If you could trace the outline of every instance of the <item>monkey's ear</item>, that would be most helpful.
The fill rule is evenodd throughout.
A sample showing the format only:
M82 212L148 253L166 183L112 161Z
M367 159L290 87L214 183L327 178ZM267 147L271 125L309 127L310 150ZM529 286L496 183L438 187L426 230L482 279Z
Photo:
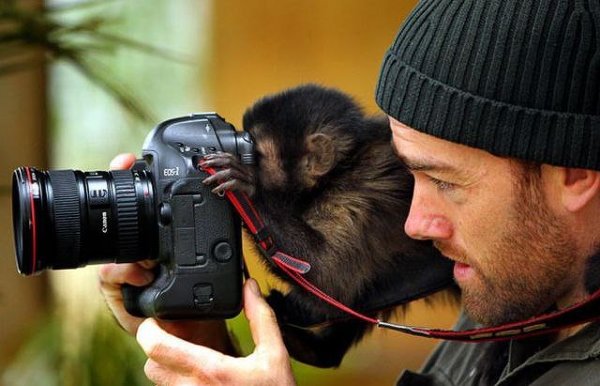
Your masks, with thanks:
M305 166L308 176L312 178L317 178L327 173L335 166L336 150L333 138L323 133L316 133L308 136L306 140L306 146L308 153L305 158Z

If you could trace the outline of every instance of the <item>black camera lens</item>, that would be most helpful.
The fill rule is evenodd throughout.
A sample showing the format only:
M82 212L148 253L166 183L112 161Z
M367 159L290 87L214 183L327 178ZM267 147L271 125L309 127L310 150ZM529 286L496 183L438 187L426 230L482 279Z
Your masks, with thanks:
M156 249L156 228L153 187L150 174L144 170L130 170L85 172L74 170L42 171L29 167L20 167L13 172L13 223L18 271L22 274L28 275L47 269L58 269L75 268L90 264L109 262L131 262L154 257Z

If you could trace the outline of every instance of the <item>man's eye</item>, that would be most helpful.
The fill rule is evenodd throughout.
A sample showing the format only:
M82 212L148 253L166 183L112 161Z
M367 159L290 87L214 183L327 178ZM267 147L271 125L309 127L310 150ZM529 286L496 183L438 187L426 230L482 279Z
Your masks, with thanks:
M445 191L453 189L455 186L454 184L444 181L437 179L433 177L429 177L430 181L435 185L437 189L441 191Z

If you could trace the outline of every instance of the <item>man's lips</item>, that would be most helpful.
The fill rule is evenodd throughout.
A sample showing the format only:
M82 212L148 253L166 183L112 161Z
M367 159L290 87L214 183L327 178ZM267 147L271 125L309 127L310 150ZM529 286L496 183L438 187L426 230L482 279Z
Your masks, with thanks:
M453 271L455 280L458 282L466 280L472 276L474 272L473 268L470 265L456 261L454 266L454 270Z
M463 256L455 250L448 247L448 246L436 241L433 242L434 247L439 250L442 255L450 260L454 261L454 270L453 270L455 281L459 282L467 279L474 275L475 271L471 265L461 261L465 259L456 257Z

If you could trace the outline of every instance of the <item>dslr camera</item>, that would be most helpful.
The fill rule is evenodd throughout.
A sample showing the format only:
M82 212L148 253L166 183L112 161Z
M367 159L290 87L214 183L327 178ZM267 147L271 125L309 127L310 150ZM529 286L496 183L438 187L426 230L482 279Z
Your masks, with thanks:
M12 192L14 236L18 271L26 276L48 269L66 269L107 262L123 263L151 259L158 260L155 280L146 287L123 286L126 310L133 315L171 319L220 319L234 317L241 310L242 268L241 226L239 218L225 198L212 193L202 182L208 175L197 166L204 155L221 151L237 155L244 164L254 164L254 145L248 132L239 132L216 113L202 113L163 121L148 134L141 157L130 170L98 171L84 172L77 170L42 171L31 167L20 167L14 171Z

